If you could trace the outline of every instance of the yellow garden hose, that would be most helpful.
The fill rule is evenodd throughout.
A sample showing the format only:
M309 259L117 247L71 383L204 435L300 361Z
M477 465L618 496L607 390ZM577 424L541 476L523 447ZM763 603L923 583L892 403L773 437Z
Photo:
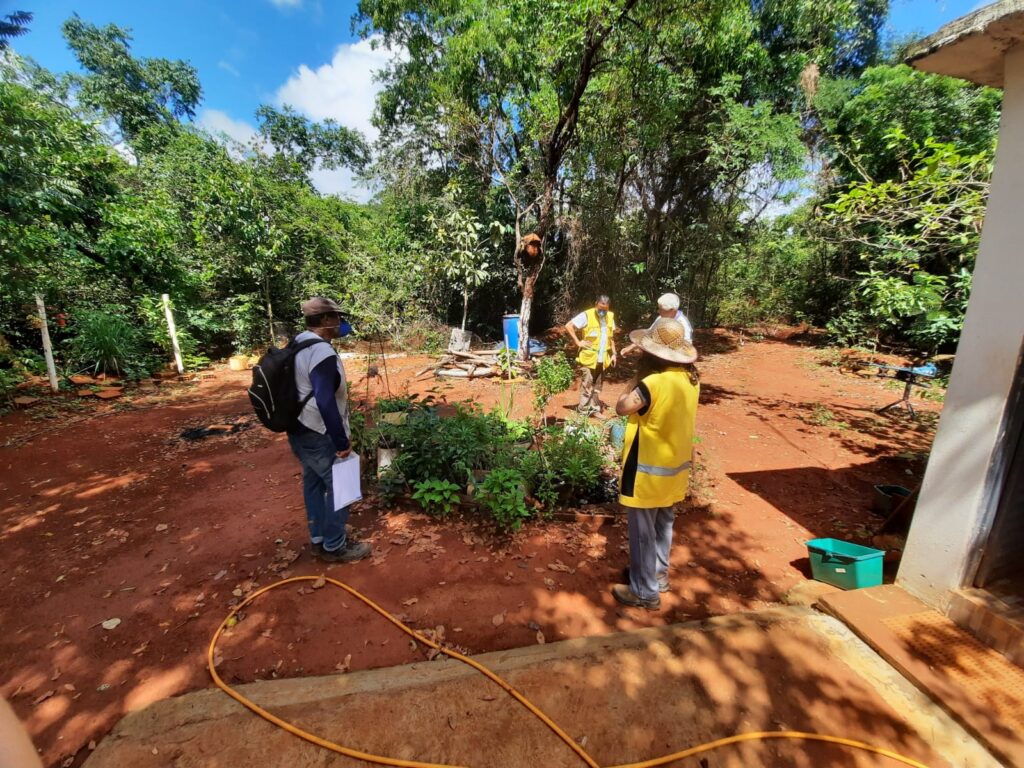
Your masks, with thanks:
M483 674L507 692L550 728L590 768L602 768L589 754L554 722L506 681L476 661L421 635L407 626L374 602L343 582L324 576L298 576L282 580L255 591L231 611L215 632L208 647L207 659L209 671L216 686L247 708L268 721L301 739L342 755L372 763L403 768L466 768L461 766L406 760L367 753L340 745L307 732L267 711L228 685L219 675L214 662L217 642L233 618L248 604L266 592L293 582L322 580L344 590L368 606L417 641L470 666ZM608 767L606 768L653 768L736 743L755 740L783 739L827 742L884 756L913 768L928 768L924 764L895 752L853 740L832 736L794 731L774 731L745 733L724 738L651 760Z

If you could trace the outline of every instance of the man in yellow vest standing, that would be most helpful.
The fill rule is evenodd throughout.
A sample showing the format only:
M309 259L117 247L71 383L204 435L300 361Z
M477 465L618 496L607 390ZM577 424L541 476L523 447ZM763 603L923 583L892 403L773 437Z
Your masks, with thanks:
M651 328L630 332L630 340L643 351L636 378L616 403L616 414L629 417L623 448L619 502L629 510L628 522L630 553L629 585L616 585L611 589L615 599L625 605L657 610L661 604L660 594L669 590L669 558L673 537L674 505L684 500L688 490L696 409L699 393L699 379L695 365L697 351L687 340L685 325L673 319L659 319Z
M610 309L610 298L606 295L599 295L594 307L578 314L567 323L565 327L579 351L577 360L583 369L578 410L582 415L600 414L600 397L605 369L615 365L617 355L613 335L615 328L614 314Z

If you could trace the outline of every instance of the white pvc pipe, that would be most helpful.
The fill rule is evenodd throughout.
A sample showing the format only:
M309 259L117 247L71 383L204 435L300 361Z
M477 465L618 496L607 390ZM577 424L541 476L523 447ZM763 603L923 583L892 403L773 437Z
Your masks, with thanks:
M51 340L49 335L44 300L38 292L35 296L38 312L41 323L41 330L43 347L49 381L51 389L54 393L58 392L59 387L52 350Z
M176 329L172 312L169 300L169 295L165 293L161 295L170 337L172 342L176 366L179 374L184 372L181 353L176 333Z

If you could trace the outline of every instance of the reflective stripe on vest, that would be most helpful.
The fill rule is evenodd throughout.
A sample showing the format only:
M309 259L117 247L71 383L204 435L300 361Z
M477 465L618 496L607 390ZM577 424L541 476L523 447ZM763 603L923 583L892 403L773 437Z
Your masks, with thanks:
M692 462L688 460L679 466L672 468L661 467L653 465L637 463L637 473L641 472L646 474L665 477L672 477L682 472L691 468Z

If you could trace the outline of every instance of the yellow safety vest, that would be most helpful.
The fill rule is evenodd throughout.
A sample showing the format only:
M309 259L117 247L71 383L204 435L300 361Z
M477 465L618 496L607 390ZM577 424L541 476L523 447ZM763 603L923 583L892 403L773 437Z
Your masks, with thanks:
M582 332L582 341L590 342L592 349L581 349L578 356L577 361L582 365L589 368L595 368L599 364L606 364L611 359L612 335L615 328L614 313L609 310L605 317L607 332L604 354L599 362L598 358L601 330L600 319L595 308L586 310L587 325Z
M648 376L642 380L650 395L650 403L643 415L634 412L629 418L623 448L619 503L627 507L638 508L669 507L683 500L688 490L696 410L700 385L691 383L688 373L680 367L672 367L664 371Z

